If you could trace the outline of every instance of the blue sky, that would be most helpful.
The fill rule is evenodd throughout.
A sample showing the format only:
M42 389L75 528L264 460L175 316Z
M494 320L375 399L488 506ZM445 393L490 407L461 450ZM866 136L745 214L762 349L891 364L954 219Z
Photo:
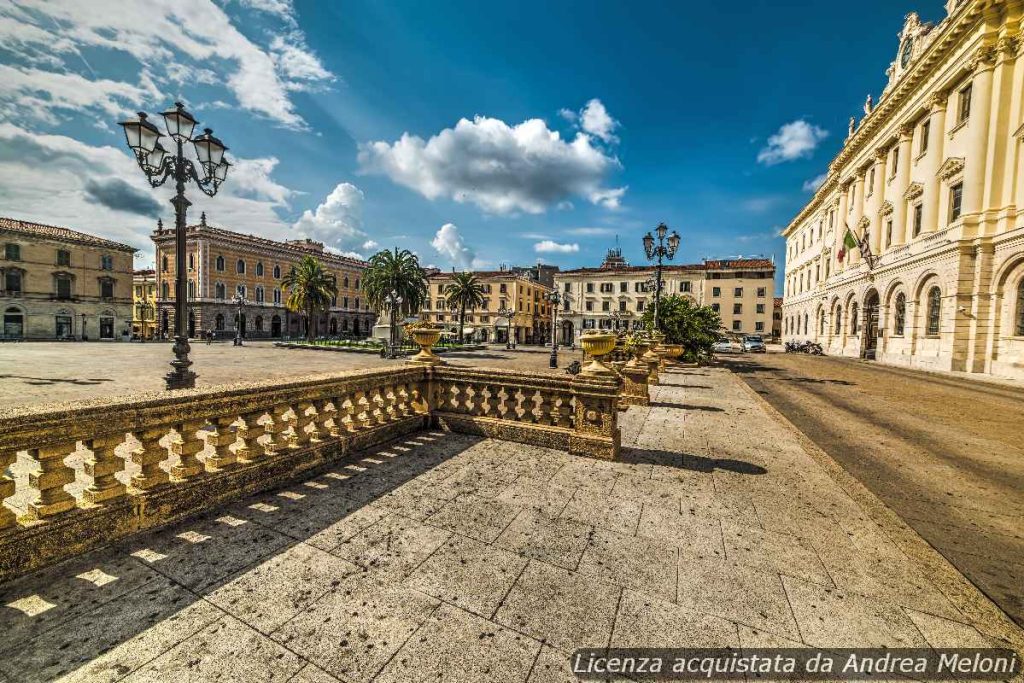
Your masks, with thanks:
M935 0L923 8L866 0L853 13L836 4L804 1L733 4L674 2L291 2L284 0L96 2L18 0L0 7L0 213L75 227L140 246L139 267L153 260L147 236L158 216L172 220L166 190L151 191L128 156L116 121L141 108L155 113L178 97L228 144L238 169L216 199L191 194L213 224L277 238L311 236L335 249L364 255L395 244L415 250L428 265L483 268L543 261L570 267L597 264L617 235L629 261L642 263L641 235L662 220L682 234L681 260L759 254L783 257L784 243L776 234L807 200L813 180L824 172L868 93L878 98L906 11L919 10L925 20L939 20L943 6Z

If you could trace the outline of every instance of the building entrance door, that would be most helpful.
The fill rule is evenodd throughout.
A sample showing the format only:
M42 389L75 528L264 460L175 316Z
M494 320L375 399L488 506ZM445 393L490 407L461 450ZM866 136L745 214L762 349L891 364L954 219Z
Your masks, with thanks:
M873 290L865 298L864 305L865 327L864 335L863 354L864 359L874 360L876 356L879 330L879 296L877 292Z

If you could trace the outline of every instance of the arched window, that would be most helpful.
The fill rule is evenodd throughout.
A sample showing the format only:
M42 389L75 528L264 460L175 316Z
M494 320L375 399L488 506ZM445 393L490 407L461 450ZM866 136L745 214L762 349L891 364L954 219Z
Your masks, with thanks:
M1017 290L1017 294L1015 323L1015 335L1020 336L1024 336L1024 278L1022 278L1018 284Z
M215 321L215 329L218 331L222 331L225 329L224 324L224 318L223 314L217 314Z
M273 299L275 304L280 304L282 299L282 294L280 289L275 289L273 295Z
M842 312L841 306L837 306L833 322L833 333L837 335L841 334Z
M273 271L273 277L276 279L280 279L281 275L281 269L279 265L275 265Z
M928 291L927 302L927 326L926 333L930 335L938 335L940 331L941 307L941 292L938 286L934 286Z
M226 298L226 288L224 284L219 282L215 284L215 297L218 299L222 299Z
M355 309L359 310L360 302L359 298L355 298L354 302L355 306Z
M348 276L344 276L343 279L343 287L348 289L349 285L349 280Z
M898 293L895 299L894 308L894 325L893 334L897 336L903 336L905 331L906 311L906 296L902 293Z
M190 271L194 270L194 254L189 252L188 257L188 268Z
M804 315L804 333L805 335L809 334L808 327L809 316L806 312Z
M859 311L857 303L853 302L849 307L850 321L850 333L856 335L859 331L859 317L858 315Z
M264 275L264 267L261 261L258 261L256 265L256 276L261 277Z
M256 302L261 303L264 301L264 290L262 286L257 286L255 289L255 298Z
M188 284L188 296L191 300L195 298L195 281L189 279Z
M254 327L255 331L262 332L263 330L263 320L262 316L256 316L254 323Z
M169 269L169 260L167 255L162 256L162 271L166 273Z
M247 295L247 289L245 285L236 285L236 295L245 298Z
M825 312L822 308L819 312L818 334L824 334L826 330L825 325Z
M223 256L217 256L215 263L215 269L220 272L223 272L225 268L225 260Z
M246 264L244 260L238 259L236 263L236 274L245 274L246 270Z

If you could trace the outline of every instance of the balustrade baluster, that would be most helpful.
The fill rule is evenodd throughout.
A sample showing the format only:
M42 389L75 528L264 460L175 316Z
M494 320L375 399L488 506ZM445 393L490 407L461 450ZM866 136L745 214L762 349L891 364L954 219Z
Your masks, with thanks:
M388 422L386 411L386 403L382 392L379 388L375 388L372 395L372 416L374 425L382 425Z
M16 516L12 510L4 505L4 500L14 495L16 486L15 480L7 472L7 468L14 464L18 453L14 450L0 450L0 529L12 526L16 523Z
M468 404L468 410L470 415L475 416L480 416L483 412L483 386L474 384L470 387L472 390L472 395L469 399Z
M410 404L411 397L410 395L408 383L403 383L398 386L397 391L398 402L397 407L398 415L401 419L410 416L412 412Z
M207 437L207 442L214 447L214 454L206 459L207 468L213 471L227 469L237 464L237 454L230 449L237 441L238 435L233 426L238 418L234 416L222 416L214 419L215 433Z
M116 448L124 442L124 434L114 434L91 439L84 443L92 451L91 455L85 459L84 466L85 475L92 480L90 484L83 492L83 500L91 504L100 504L106 501L124 496L126 492L126 486L116 478L116 474L124 469L125 463L115 452Z
M158 443L167 433L167 428L162 426L140 430L136 435L141 444L140 448L134 449L129 455L130 460L140 467L140 472L131 477L130 484L133 488L140 490L148 490L169 482L169 475L159 465L168 458L168 449Z
M385 390L385 399L386 405L385 412L388 423L395 421L399 415L397 391L395 385L389 385Z
M27 451L30 458L35 461L36 469L29 474L29 487L35 491L35 498L27 505L26 516L38 521L76 508L76 499L64 490L64 485L73 482L75 477L74 470L63 462L75 449L74 445L56 445L30 449Z
M335 404L328 399L318 399L313 402L317 417L314 423L318 430L321 439L326 439L327 437L336 438L341 435L341 430L338 424L337 418L338 412Z
M341 403L341 425L344 430L349 433L354 433L358 428L358 423L356 417L356 405L352 398L350 397L344 399ZM335 405L338 405L339 399L335 399Z
M251 462L261 459L266 455L264 444L259 441L260 437L266 433L263 425L260 421L264 414L263 412L245 414L241 417L237 433L239 441L235 454L239 461Z
M359 391L356 395L357 414L355 418L359 429L369 429L372 425L372 406L370 401L367 397L365 392Z
M318 415L314 412L314 408L312 402L306 401L297 405L294 410L296 416L295 421L295 426L296 434L298 438L297 443L302 446L315 442L321 441L321 436L316 424Z
M179 440L172 443L171 452L178 455L181 462L171 467L171 476L178 480L185 480L194 477L203 472L203 465L196 456L204 449L205 444L197 433L206 423L202 420L190 420L178 424L175 428L179 435Z
M543 391L538 391L537 412L537 423L546 426L554 425L551 414L554 400L554 393Z
M497 389L497 413L498 419L508 419L508 415L510 408L508 398L509 400L509 394L504 386L499 386Z

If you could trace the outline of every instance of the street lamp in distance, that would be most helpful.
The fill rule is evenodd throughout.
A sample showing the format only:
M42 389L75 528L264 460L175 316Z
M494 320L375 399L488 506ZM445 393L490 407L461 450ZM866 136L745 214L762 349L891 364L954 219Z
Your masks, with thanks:
M507 321L506 350L512 350L513 346L511 332L512 322L516 312L514 309L507 307L502 307L497 312L500 317L505 317Z
M240 293L236 293L236 294L232 301L236 306L235 327L235 335L233 343L234 346L243 346L243 343L241 333L241 327L243 311L243 307L249 303Z
M557 316L561 305L563 301L567 301L557 289L545 296L552 307L551 340L551 354L549 360L549 368L554 369L558 367L557 348L558 344L557 337Z
M656 227L657 241L650 231L642 239L647 260L656 260L654 329L658 331L658 320L660 299L663 282L662 280L663 260L673 260L680 244L680 238L677 232L673 231L666 239L668 229L665 223L661 223Z

